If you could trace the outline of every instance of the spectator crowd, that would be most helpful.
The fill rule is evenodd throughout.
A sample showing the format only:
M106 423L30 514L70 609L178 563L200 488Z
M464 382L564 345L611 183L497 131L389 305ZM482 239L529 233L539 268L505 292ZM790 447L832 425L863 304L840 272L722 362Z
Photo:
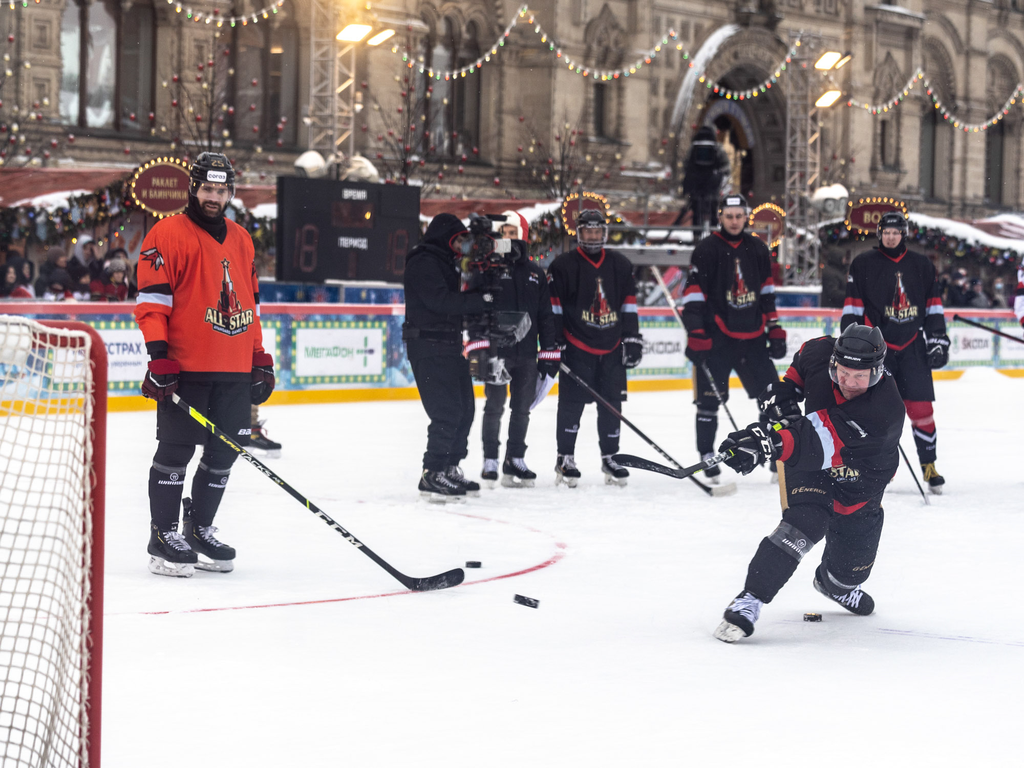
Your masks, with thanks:
M2 280L0 284L0 300L89 301L104 301L109 302L126 301L135 297L138 289L133 281L133 271L127 252L122 248L114 248L101 256L94 240L88 235L82 235L77 240L75 251L71 256L60 246L52 246L46 251L36 277L36 264L15 249L9 249L2 265Z

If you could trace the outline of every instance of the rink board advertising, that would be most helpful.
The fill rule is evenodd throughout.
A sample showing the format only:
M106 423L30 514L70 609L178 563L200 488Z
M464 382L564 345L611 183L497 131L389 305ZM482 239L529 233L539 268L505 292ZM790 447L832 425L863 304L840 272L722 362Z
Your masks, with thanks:
M294 177L278 177L277 193L278 215L276 231L276 280L310 283L321 283L327 279L400 282L404 272L405 256L419 240L419 187L377 184Z

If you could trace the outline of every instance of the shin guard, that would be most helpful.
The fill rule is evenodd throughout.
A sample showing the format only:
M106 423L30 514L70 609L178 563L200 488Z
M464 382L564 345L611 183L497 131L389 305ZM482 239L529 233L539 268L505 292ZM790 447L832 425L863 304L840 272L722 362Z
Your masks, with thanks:
M212 525L215 516L219 507L230 473L230 468L224 469L212 468L201 462L193 479L192 490L192 517L196 524L206 527Z

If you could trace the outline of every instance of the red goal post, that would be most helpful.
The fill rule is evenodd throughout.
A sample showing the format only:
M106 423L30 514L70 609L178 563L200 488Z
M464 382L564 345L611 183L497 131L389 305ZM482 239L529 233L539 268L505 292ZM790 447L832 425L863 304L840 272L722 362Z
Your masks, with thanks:
M7 766L66 766L96 768L100 765L107 353L99 334L84 322L36 321L21 316L0 315L0 764Z

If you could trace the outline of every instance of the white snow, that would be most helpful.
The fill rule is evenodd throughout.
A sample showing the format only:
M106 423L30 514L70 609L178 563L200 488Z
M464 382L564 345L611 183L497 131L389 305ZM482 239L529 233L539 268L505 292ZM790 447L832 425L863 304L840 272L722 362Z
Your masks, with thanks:
M939 229L951 236L965 241L970 244L976 244L988 247L1009 250L1024 251L1024 239L1012 239L992 235L965 222L917 213L908 214L908 219L920 227Z
M699 766L739 763L761 766L1006 766L1019 764L1018 727L1024 700L1024 614L1017 602L1024 524L1019 442L1023 380L972 368L960 380L936 382L939 465L949 491L925 507L909 473L902 467L885 496L886 528L868 590L879 606L872 617L853 617L812 590L811 579L823 545L819 545L774 602L764 608L754 636L731 647L711 638L727 602L741 590L750 556L780 518L778 494L763 468L737 480L738 495L711 500L688 482L635 470L626 489L605 486L600 475L593 405L585 413L576 453L584 478L576 490L553 487L555 397L546 399L532 415L527 461L540 474L536 489L491 489L462 505L443 507L418 501L416 487L427 421L418 401L264 407L269 435L284 444L283 456L265 463L382 557L407 574L424 577L480 559L460 588L414 595L252 467L236 462L217 523L220 538L239 549L236 571L175 580L147 573L148 473L155 446L153 413L112 413L109 419L103 729L104 765L178 768L187 760L222 766L558 766ZM685 392L631 394L624 414L681 462L695 460L692 394ZM479 476L482 401L478 401L466 475ZM734 388L730 409L741 425L756 419L755 405ZM659 459L647 445L624 428L622 451ZM513 603L515 593L540 599L536 610ZM823 613L823 623L802 622L808 611ZM916 456L908 425L903 447ZM730 431L723 413L719 437Z
M11 208L24 207L33 207L42 208L52 213L57 210L70 208L70 198L93 194L94 190L82 189L55 192L20 200L11 204Z

